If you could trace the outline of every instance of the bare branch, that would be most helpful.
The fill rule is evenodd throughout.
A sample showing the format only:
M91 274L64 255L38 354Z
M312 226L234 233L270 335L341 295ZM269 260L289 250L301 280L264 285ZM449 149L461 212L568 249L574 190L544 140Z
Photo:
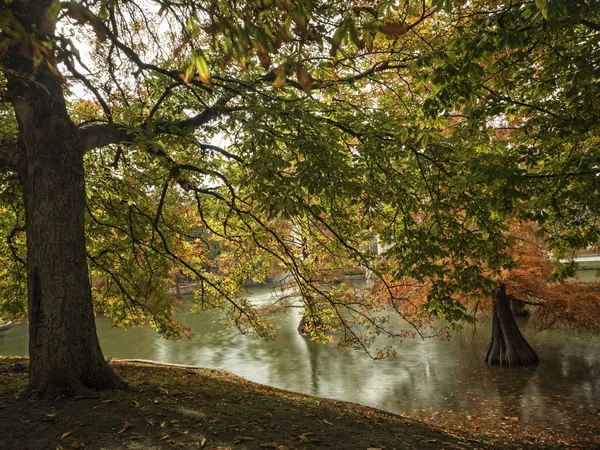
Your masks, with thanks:
M121 125L112 123L96 123L79 127L79 136L83 153L85 153L93 149L103 147L107 145L120 143L133 142L135 138Z
M203 150L208 150L213 151L222 155L230 159L232 159L240 163L244 163L244 160L238 156L229 152L226 150L220 147L215 145L205 144L200 144L200 148Z
M582 19L581 22L581 24L585 25L587 27L592 29L596 31L600 31L600 24L584 19Z

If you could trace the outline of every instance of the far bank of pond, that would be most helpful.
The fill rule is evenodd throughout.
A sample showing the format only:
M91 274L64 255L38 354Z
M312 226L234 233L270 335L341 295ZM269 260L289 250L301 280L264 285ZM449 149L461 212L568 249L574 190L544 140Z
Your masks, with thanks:
M363 353L311 342L296 331L300 318L296 310L290 310L274 318L280 337L274 341L264 341L241 335L235 330L227 329L220 314L215 312L197 315L184 311L177 316L195 335L181 341L167 341L161 338L149 327L124 330L112 328L109 318L97 317L98 332L105 356L121 359L136 358L183 364L220 367L253 381L293 391L359 403L398 413L407 414L433 422L466 429L486 428L509 432L516 427L531 429L532 433L543 431L554 436L590 433L589 421L600 421L600 337L583 334L556 332L525 333L540 356L541 364L536 367L510 369L489 367L482 362L481 355L489 337L489 323L478 324L475 335L471 329L455 336L452 341L430 340L408 340L396 345L397 357L390 360L373 361ZM28 355L27 327L24 322L0 333L0 355ZM254 287L250 289L255 304L270 302L272 292L270 287Z

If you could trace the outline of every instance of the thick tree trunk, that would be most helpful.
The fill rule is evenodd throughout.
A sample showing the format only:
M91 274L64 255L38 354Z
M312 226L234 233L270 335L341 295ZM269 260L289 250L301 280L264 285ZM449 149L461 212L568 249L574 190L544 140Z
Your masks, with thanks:
M504 284L493 293L493 311L492 334L491 339L486 348L483 358L489 365L511 366L517 366L537 364L539 361L539 357L521 333L515 320L510 310L509 303Z
M509 295L508 301L509 299L509 305L511 313L515 317L529 317L529 312L524 303L513 297Z
M21 176L26 210L29 318L30 344L30 377L29 388L33 391L80 391L82 387L107 388L117 387L120 383L104 360L97 337L86 258L84 227L84 178L82 157L78 154L74 130L61 124L47 124L55 129L46 136L45 142L30 142L27 169Z
M83 163L83 154L76 130L68 115L59 78L50 71L44 62L37 68L33 68L30 60L21 56L18 50L14 50L8 62L14 72L8 78L7 90L18 120L20 135L21 154L19 170L23 191L26 216L29 324L30 338L30 377L28 390L35 393L80 392L86 388L110 388L124 386L105 361L97 338L86 257L84 226L85 189ZM24 20L31 20L43 15L43 6L30 1ZM35 76L34 83L25 78L28 74Z

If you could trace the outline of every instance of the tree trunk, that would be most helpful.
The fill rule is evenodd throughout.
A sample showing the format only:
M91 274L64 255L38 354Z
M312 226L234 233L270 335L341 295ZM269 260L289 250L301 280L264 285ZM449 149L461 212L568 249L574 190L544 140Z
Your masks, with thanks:
M125 385L112 371L103 357L97 336L86 257L84 226L85 188L82 150L75 127L68 116L60 79L48 69L44 60L38 68L32 67L31 60L22 56L19 48L14 50L8 62L13 71L8 78L7 90L18 120L21 151L19 170L23 191L26 217L30 366L28 392L53 394L57 392L76 393L89 388L113 388ZM30 1L27 12L19 14L30 25L45 12L44 6ZM25 80L27 75L34 77L34 82Z
M508 298L507 298L505 286L501 285L493 294L493 311L492 334L491 339L486 348L483 358L489 365L511 366L517 366L537 364L539 361L539 357L523 336L520 331L516 322L510 310Z
M509 296L508 298L509 302L509 307L511 312L514 317L529 317L529 312L524 303L513 297Z

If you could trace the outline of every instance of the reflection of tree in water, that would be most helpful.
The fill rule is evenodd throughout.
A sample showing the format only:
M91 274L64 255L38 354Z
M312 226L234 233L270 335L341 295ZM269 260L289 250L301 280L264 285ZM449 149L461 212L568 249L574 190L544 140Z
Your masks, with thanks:
M483 363L474 370L472 365L458 365L451 371L456 383L448 381L439 385L434 395L445 397L447 401L443 408L429 408L413 415L455 428L505 435L514 434L517 430L533 436L548 435L576 435L580 438L587 438L599 443L600 427L597 416L600 405L600 358L585 357L576 351L553 351L548 348L542 348L543 365L539 367L503 368L489 368Z
M317 344L313 342L309 341L309 339L305 337L303 340L306 346L308 356L310 379L312 390L314 393L320 392L319 387L319 355L321 351L320 348L322 344Z
M225 367L245 377L286 389L358 402L405 414L419 415L438 424L446 422L453 427L507 434L515 430L530 430L533 435L554 428L556 434L577 433L584 435L599 434L596 408L600 408L600 364L599 339L585 335L545 331L530 338L541 358L541 364L537 369L525 368L506 369L489 367L480 359L489 335L489 323L478 324L478 333L474 338L470 330L454 337L455 343L437 340L417 341L408 340L397 346L398 356L390 361L371 361L364 353L337 349L332 345L320 345L301 336L296 330L299 320L298 312L291 310L274 318L280 332L276 341L263 341L239 335L236 330L226 329L222 316L207 314L182 316L182 321L196 332L192 339L178 342L157 341L155 333L146 336L146 329L128 330L127 345L140 344L149 354L144 358L183 363ZM125 344L121 336L111 344L121 349ZM107 341L107 352L118 357L128 357L112 351ZM107 322L105 333L115 333Z

